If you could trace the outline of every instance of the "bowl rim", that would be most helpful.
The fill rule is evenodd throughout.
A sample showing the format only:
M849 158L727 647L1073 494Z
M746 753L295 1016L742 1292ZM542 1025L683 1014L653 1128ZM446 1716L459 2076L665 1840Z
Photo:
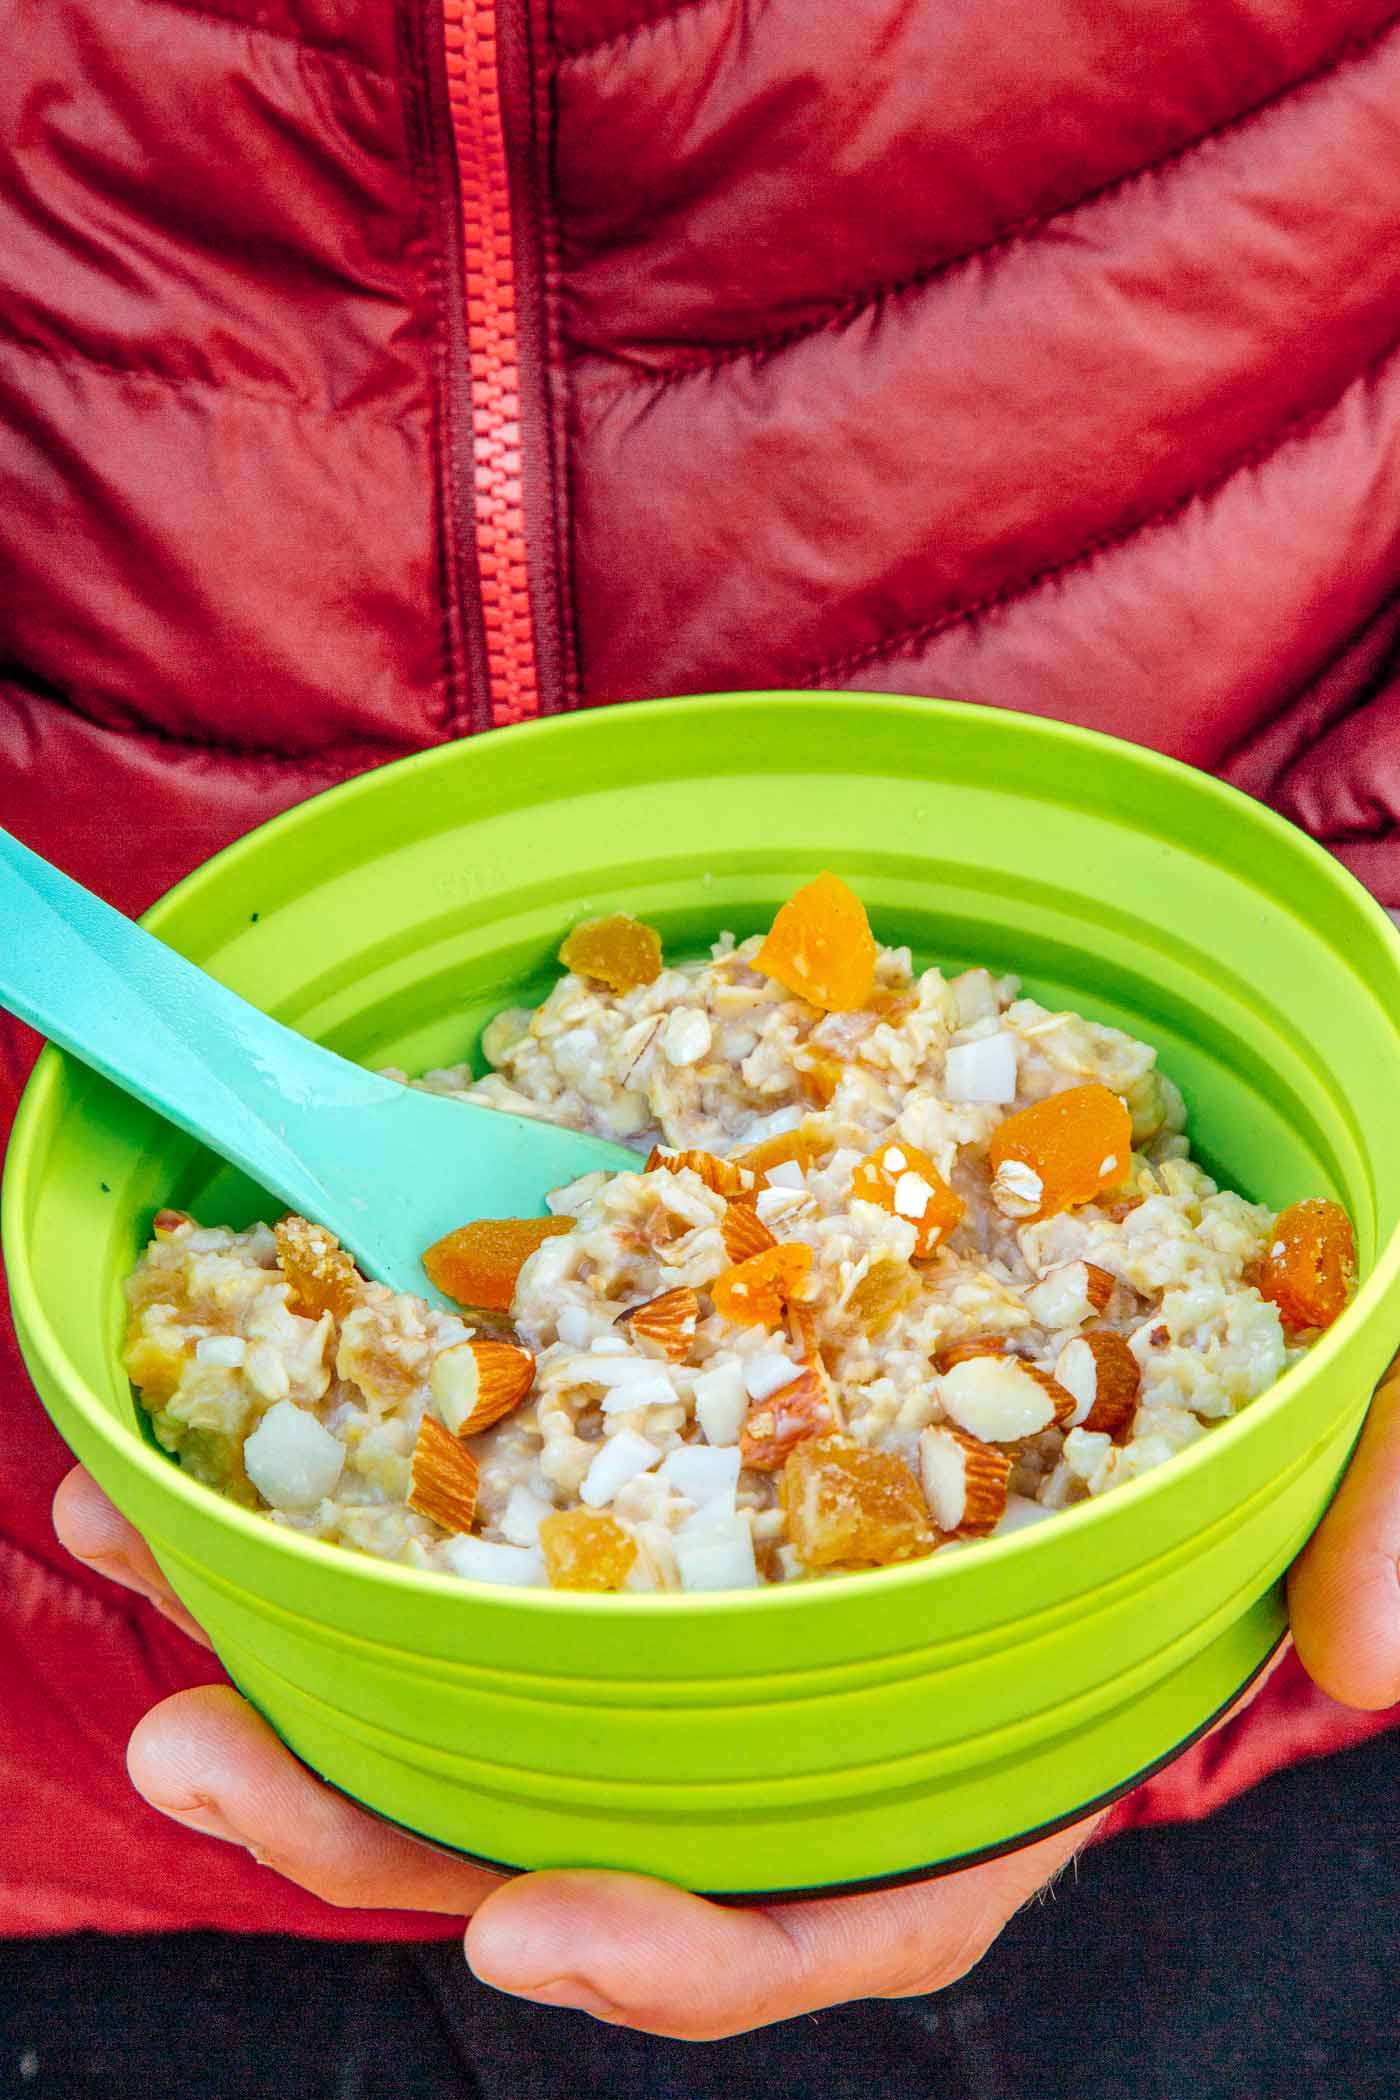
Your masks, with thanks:
M191 1515L223 1525L255 1547L285 1554L309 1573L335 1570L350 1583L386 1584L405 1599L460 1599L464 1609L580 1616L601 1620L809 1610L831 1592L828 1580L730 1590L594 1593L491 1583L402 1565L275 1526L198 1481L109 1411L73 1364L44 1312L22 1229L22 1193L36 1174L40 1122L75 1061L46 1043L25 1086L11 1132L0 1193L0 1227L15 1324L85 1426L121 1465L134 1466L153 1489L185 1503ZM1016 733L1078 747L1089 758L1106 745L1134 765L1263 830L1311 866L1373 928L1400 964L1400 929L1360 882L1325 848L1266 805L1216 777L1156 750L1100 731L1002 707L909 695L755 689L644 701L533 720L490 732L496 748L590 736L627 718L645 722L657 715L739 713L756 701L797 712L825 705L870 708L920 721L998 718ZM1052 1513L1050 1537L1085 1536L1095 1527L1127 1521L1162 1484L1163 1470L1178 1482L1210 1462L1223 1439L1233 1447L1282 1410L1346 1348L1400 1283L1400 1229L1398 1224L1342 1317L1260 1397L1168 1461L1107 1494ZM230 842L165 892L141 916L140 923L158 933L164 920L333 797L341 805L376 794L387 776L399 779L455 763L476 740L458 739L377 766L316 792ZM1045 1523L1034 1522L1001 1537L978 1540L976 1553L935 1553L910 1562L842 1575L840 1591L877 1600L898 1586L975 1580L974 1570L1045 1548Z

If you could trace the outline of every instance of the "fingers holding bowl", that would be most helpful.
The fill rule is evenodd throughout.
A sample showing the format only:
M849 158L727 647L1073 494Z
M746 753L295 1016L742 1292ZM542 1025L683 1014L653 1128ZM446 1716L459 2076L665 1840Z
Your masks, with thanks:
M76 1467L66 1475L55 1493L51 1518L60 1542L72 1556L94 1572L143 1597L199 1646L211 1647L206 1635L176 1597L146 1542L114 1505L84 1468Z
M132 1782L151 1806L189 1828L243 1845L256 1859L328 1903L347 1908L419 1910L466 1917L500 1879L484 1869L450 1858L364 1811L315 1778L231 1686L204 1686L175 1694L151 1710L132 1733L127 1762Z
M486 1899L468 1929L465 1951L476 1976L497 1988L657 2035L694 2040L716 2039L862 1997L915 1995L944 1988L979 1961L1012 1915L1056 1874L1093 1833L1093 1819L985 1865L897 1890L748 1908L722 1906L667 1884L621 1874L577 1871L534 1874L503 1885Z

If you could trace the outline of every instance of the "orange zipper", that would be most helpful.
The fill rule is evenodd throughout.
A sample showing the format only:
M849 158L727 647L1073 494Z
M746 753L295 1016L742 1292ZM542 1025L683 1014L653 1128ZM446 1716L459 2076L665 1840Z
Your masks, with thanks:
M496 727L519 722L540 713L539 679L528 576L522 487L520 370L509 179L502 114L495 0L442 0L448 113L454 142L463 240L463 300L469 373L477 563L491 723Z

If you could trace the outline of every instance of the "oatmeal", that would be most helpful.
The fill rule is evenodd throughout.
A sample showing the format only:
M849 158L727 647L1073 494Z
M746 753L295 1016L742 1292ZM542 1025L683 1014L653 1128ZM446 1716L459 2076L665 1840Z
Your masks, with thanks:
M488 1076L454 1066L411 1082L432 1091L626 1140L639 1150L636 1172L588 1176L550 1198L551 1218L470 1223L425 1254L427 1272L460 1313L364 1280L328 1233L296 1217L237 1233L166 1210L129 1285L128 1368L160 1441L196 1477L276 1523L329 1542L470 1579L597 1590L710 1589L782 1582L907 1561L1031 1523L1134 1478L1202 1438L1269 1387L1343 1309L1355 1277L1350 1225L1335 1203L1305 1199L1279 1215L1217 1185L1190 1159L1182 1100L1147 1045L1070 1012L1050 1012L986 970L915 972L907 949L877 947L856 897L825 875L786 904L765 937L719 939L707 960L667 965L655 933L620 915L575 929L561 954L569 969L538 1010L504 1012L485 1031Z

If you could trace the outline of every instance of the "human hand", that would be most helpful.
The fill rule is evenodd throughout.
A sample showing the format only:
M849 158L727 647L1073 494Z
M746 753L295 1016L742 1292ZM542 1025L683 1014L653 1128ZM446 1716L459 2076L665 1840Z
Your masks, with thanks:
M349 1907L410 1909L471 1917L464 1946L475 1975L499 1989L651 2033L687 2039L715 2039L854 1999L913 1995L942 1989L972 1968L1017 1910L1051 1879L1093 1832L1094 1818L987 1865L881 1893L738 1908L715 1904L666 1884L614 1872L552 1871L504 1879L445 1856L373 1817L313 1778L231 1687L211 1686L178 1693L140 1721L127 1751L130 1777L151 1805L192 1829L247 1847L261 1862L331 1903ZM80 1468L64 1479L55 1501L55 1524L64 1546L92 1569L140 1592L197 1641L205 1638L171 1593L148 1547Z
M1322 1521L1290 1571L1287 1588L1293 1638L1300 1660L1317 1685L1342 1704L1373 1711L1400 1702L1400 1357L1396 1358L1374 1396L1362 1435L1345 1476Z

